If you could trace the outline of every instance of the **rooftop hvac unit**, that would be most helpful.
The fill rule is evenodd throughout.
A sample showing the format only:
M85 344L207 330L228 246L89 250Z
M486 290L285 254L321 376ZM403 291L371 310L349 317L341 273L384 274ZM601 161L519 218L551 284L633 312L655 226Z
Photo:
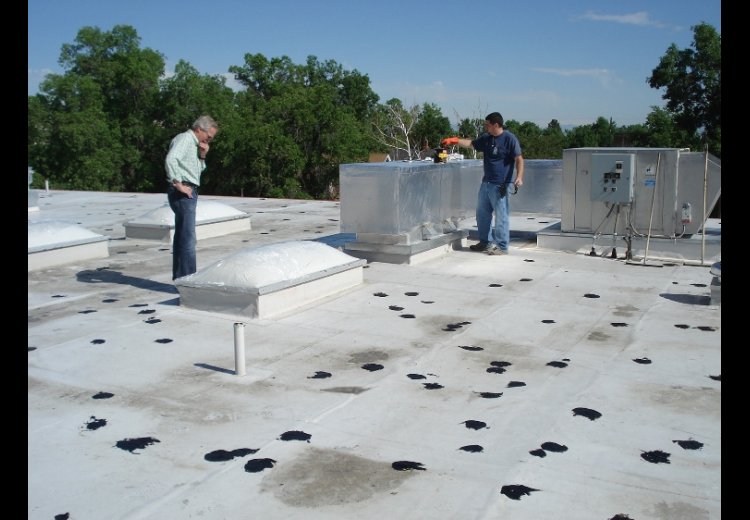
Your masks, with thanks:
M575 148L563 150L562 232L624 235L628 229L632 234L676 238L699 232L718 200L721 190L721 161L711 154L674 148Z

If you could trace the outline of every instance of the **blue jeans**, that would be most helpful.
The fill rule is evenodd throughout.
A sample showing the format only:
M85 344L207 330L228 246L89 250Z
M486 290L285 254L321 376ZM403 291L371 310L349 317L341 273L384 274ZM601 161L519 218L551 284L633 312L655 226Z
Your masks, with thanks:
M169 185L167 192L169 204L175 215L175 224L173 244L173 280L196 272L196 215L198 195L198 188L193 188L192 199L188 197Z
M508 189L502 197L499 186L488 182L482 182L479 188L476 211L476 219L480 241L495 244L499 249L508 252L510 238ZM493 213L495 217L494 222L494 227L491 228Z

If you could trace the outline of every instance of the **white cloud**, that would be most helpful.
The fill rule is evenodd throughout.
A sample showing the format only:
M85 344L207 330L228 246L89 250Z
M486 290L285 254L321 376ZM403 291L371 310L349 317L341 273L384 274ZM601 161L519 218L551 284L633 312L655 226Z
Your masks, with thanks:
M579 17L579 18L592 21L597 21L612 22L633 25L641 26L666 27L663 23L650 19L648 12L643 11L627 14L616 15L598 14L588 10L587 12Z

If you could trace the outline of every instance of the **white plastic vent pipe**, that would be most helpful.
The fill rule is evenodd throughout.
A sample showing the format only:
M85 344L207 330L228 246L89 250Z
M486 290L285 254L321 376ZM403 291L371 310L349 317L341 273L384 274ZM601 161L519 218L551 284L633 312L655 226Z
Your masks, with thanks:
M243 376L246 374L245 361L244 328L244 323L234 323L234 341L235 363L235 374L238 376Z

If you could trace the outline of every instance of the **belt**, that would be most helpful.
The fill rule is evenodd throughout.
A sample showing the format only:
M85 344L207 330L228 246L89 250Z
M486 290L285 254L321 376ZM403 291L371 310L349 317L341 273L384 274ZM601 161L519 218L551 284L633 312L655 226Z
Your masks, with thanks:
M192 188L199 188L199 185L194 184L190 182L184 181L182 181L182 184L186 185Z

